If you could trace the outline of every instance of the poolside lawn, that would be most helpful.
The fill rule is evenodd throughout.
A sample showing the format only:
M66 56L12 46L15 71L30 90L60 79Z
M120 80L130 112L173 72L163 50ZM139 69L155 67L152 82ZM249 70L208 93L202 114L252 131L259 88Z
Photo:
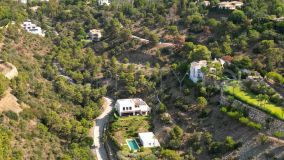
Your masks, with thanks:
M137 137L139 132L148 132L151 126L150 125L150 119L149 117L141 116L131 116L127 117L121 117L110 125L110 131L112 135L117 141L120 144L124 144L126 143L126 139L129 139Z
M255 94L248 92L244 91L243 92L239 86L235 86L233 89L233 86L226 86L224 90L225 90L226 93L233 96L237 99L243 102L260 109L275 117L279 119L284 120L284 110L281 109L284 109L284 108L276 105L270 102L266 102L264 105L264 102L260 102L260 101Z

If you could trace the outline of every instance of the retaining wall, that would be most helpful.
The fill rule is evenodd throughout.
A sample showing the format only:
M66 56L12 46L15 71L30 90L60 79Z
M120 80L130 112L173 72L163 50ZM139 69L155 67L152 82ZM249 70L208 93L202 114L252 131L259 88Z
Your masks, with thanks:
M277 119L270 115L260 110L246 104L238 100L233 100L233 102L229 102L226 96L221 96L221 104L223 105L230 106L236 109L238 109L245 110L248 114L248 118L252 119L251 120L256 122L262 124L267 133L272 134L276 132L276 131L280 131L284 133L284 122L278 119Z

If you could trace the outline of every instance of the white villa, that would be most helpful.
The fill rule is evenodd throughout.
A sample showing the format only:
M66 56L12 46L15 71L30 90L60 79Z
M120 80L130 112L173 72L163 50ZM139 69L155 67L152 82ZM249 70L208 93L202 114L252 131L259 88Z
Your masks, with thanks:
M98 3L100 6L107 5L107 6L111 4L110 3L109 0L98 0Z
M92 41L99 41L101 39L102 35L101 30L95 29L93 29L89 31L89 36Z
M23 22L22 26L21 24L22 28L23 28L28 32L30 33L39 35L44 37L45 35L45 31L42 30L41 27L40 27L35 24L34 24L29 20L24 22Z
M201 80L203 80L204 76L204 75L201 69L204 67L207 67L207 63L208 64L206 60L202 60L197 62L192 62L190 66L190 71L189 78L195 83L196 83ZM225 61L222 59L213 59L215 60L211 62L214 63L220 63L223 69L223 65L225 64ZM210 71L216 71L216 69L214 68L210 68Z
M233 10L240 8L244 5L244 3L240 1L223 1L225 2L221 2L218 4L218 8L220 9L224 9Z
M149 106L143 100L139 98L135 98L133 99L118 99L116 103L115 104L115 108L119 114L120 116L127 115L148 115L151 110Z
M203 79L204 75L201 70L202 67L207 67L207 62L206 60L202 60L197 62L192 62L190 66L190 74L189 78L195 83L199 82L198 81Z
M158 140L156 139L154 134L152 133L154 132L144 132L142 133L138 133L139 138L144 148L160 147L160 144Z

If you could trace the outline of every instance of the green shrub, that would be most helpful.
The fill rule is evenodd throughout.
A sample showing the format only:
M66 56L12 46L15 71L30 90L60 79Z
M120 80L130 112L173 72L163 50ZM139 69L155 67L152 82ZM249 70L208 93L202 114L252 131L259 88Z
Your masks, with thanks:
M19 115L21 115L19 116L26 120L29 120L34 118L35 117L33 111L29 108L24 109L22 112L21 111Z
M164 113L167 109L166 105L162 103L159 104L158 112L160 113Z
M241 113L237 111L229 111L231 112L227 112L228 116L230 116L232 118L238 118L242 116L242 113Z
M252 127L259 130L262 128L262 125L258 123L251 121L247 118L243 117L242 117L238 119L240 120L239 121L244 124L250 127Z
M5 112L5 115L11 119L14 120L18 121L16 120L18 120L18 116L17 113L16 113L12 111L9 111Z
M280 131L277 131L273 133L274 136L280 138L284 137L284 133Z
M173 150L166 149L161 151L161 156L164 158L162 159L173 160L181 160L181 158L179 154L175 151Z
M225 142L226 150L230 151L231 150L236 149L236 148L238 145L234 140L232 137L228 136L227 135Z
M0 73L0 98L4 96L4 93L7 89L9 85L9 80L5 77L4 76L4 75Z
M221 142L216 141L216 142L211 143L211 145L209 145L209 153L212 154L218 154L222 153L223 145Z
M270 72L266 74L266 77L273 80L278 83L282 85L284 85L284 78L281 74L274 72Z
M239 118L239 120L241 123L248 124L249 123L249 119L244 117L240 117L242 118Z
M220 111L224 113L228 112L227 111L227 108L225 107L221 107Z
M270 101L276 104L281 105L282 101L283 103L283 98L282 100L279 94L276 94L272 95L270 100L272 100Z
M186 96L190 95L190 89L187 88L183 90L183 91Z
M144 147L140 147L139 151L142 152L146 151L145 150L145 148Z
M200 115L197 117L202 118L208 117L212 112L212 109L210 108L206 108L202 110Z
M250 121L248 124L248 126L255 128L259 130L262 128L261 124Z
M145 155L144 160L157 160L157 157L153 154L151 154L146 156Z
M228 96L228 101L229 103L233 103L235 99L234 96Z
M268 140L268 137L266 135L262 135L261 134L260 139L261 144L265 144Z

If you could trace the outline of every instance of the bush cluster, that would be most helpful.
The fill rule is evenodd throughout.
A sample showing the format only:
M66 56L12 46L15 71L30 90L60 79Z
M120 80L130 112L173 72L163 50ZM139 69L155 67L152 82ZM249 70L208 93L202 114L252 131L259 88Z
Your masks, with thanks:
M250 127L252 127L259 130L262 129L262 125L258 123L251 121L249 118L245 117L244 118L244 113L240 111L236 110L234 111L230 111L230 109L231 108L227 107L224 106L220 108L220 111L227 114L230 117L234 119L236 119L240 122Z

